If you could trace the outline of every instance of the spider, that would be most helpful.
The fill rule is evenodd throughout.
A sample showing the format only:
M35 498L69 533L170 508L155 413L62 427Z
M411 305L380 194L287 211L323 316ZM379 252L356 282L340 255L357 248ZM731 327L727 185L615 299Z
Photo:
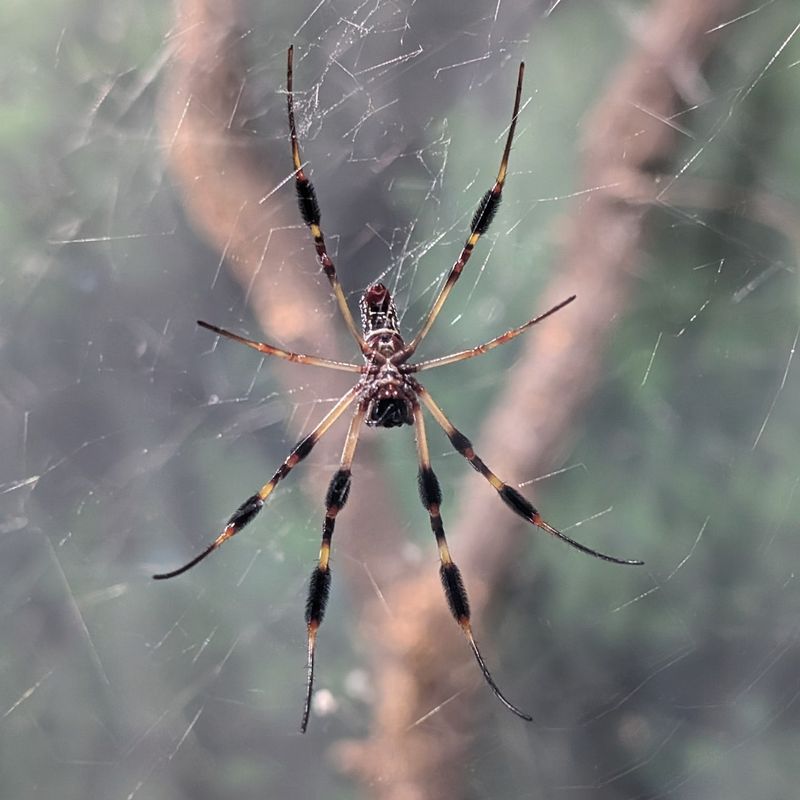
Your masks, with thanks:
M279 482L299 464L350 406L355 406L345 440L340 463L327 488L321 546L317 564L310 577L305 613L307 632L306 692L300 730L305 733L309 720L314 679L316 642L327 604L331 585L330 548L337 516L346 503L351 485L351 468L362 424L385 428L414 425L419 466L418 484L421 501L428 513L438 549L441 581L449 608L465 636L488 685L505 707L521 718L532 722L532 717L510 702L497 686L481 654L472 631L469 602L460 571L450 555L441 516L442 490L431 466L422 406L426 407L455 448L491 485L505 504L526 521L591 556L617 564L642 565L642 561L621 559L598 552L577 542L547 523L525 496L499 478L477 455L470 440L453 425L426 389L413 377L418 373L475 357L512 340L575 300L574 294L545 312L483 344L450 355L415 363L409 361L432 327L481 236L487 231L499 207L520 107L525 63L519 65L513 112L495 183L483 196L472 219L468 237L417 334L407 345L400 332L397 311L391 293L381 282L369 285L360 300L361 332L357 327L327 249L320 224L321 214L314 187L304 171L295 124L293 97L293 47L289 46L287 58L287 104L294 177L300 213L313 238L318 260L330 284L344 322L365 359L361 365L285 351L266 343L253 340L200 320L198 325L263 353L297 363L356 373L360 376L310 433L298 442L268 482L238 507L215 540L197 556L179 568L152 576L157 580L173 578L192 568L254 520Z

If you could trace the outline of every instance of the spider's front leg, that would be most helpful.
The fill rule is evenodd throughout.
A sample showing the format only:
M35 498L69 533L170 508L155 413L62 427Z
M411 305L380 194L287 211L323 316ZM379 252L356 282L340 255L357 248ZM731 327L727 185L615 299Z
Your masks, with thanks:
M352 402L358 390L358 383L344 395L313 430L296 445L268 482L260 490L250 497L234 512L217 538L202 552L183 566L169 572L152 575L157 581L175 577L189 570L217 549L226 541L239 532L254 519L277 484L301 461L309 454L315 445Z
M301 215L312 236L320 265L328 279L346 326L364 354L368 353L369 349L363 337L357 328L338 277L334 263L328 253L321 225L321 211L313 184L304 171L297 133L294 112L293 73L293 46L289 46L287 53L287 108L296 191Z
M329 562L331 541L334 530L336 517L345 504L349 494L351 479L351 467L361 427L368 406L361 402L353 415L345 442L339 468L330 481L326 496L326 512L323 524L322 539L317 566L312 573L309 583L305 617L307 626L307 679L305 703L301 724L301 732L305 734L309 720L313 687L316 639L318 630L322 622L330 590L331 574Z
M478 241L488 230L498 210L507 176L509 159L520 109L524 72L524 63L520 63L513 109L508 133L497 176L493 185L484 195L478 205L471 222L470 232L459 256L453 265L430 310L418 333L404 350L403 360L411 356L428 333L439 314L453 287L458 280Z
M512 712L526 721L532 721L532 717L515 706L505 697L493 679L477 645L471 627L469 602L460 571L451 558L440 513L440 509L442 496L438 480L431 466L423 416L421 408L415 403L413 412L415 425L419 463L419 489L422 502L429 514L431 527L436 539L440 560L440 577L450 610L466 637L485 679L498 699Z

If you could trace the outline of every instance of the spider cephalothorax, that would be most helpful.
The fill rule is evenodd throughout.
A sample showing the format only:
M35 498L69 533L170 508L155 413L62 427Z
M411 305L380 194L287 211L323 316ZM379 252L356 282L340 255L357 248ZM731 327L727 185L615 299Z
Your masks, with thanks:
M403 347L403 340L400 334L396 306L389 290L382 283L377 283L368 287L362 296L360 303L363 337L372 350L376 350L388 358Z
M527 522L594 557L620 564L642 564L605 555L575 541L548 524L530 502L514 488L500 479L477 455L470 440L455 427L413 374L475 357L509 341L573 301L573 295L547 311L485 343L457 353L417 363L409 361L435 321L480 237L486 232L499 206L520 106L524 66L520 64L513 113L497 178L478 204L466 242L416 336L406 345L400 332L396 308L389 290L381 283L370 285L361 298L362 333L358 331L328 251L320 225L320 210L314 188L303 170L294 118L292 83L292 47L288 48L287 101L295 184L302 218L310 230L321 267L327 277L346 326L362 352L365 364L346 363L287 351L239 335L202 321L201 326L272 356L291 361L359 374L358 382L340 398L319 423L292 450L268 482L239 506L215 540L201 553L180 568L153 576L158 579L172 578L193 567L254 519L276 486L296 466L351 405L355 405L338 469L331 479L325 500L326 511L318 563L311 575L306 606L307 642L306 700L300 729L305 732L310 714L317 632L324 616L330 588L330 548L336 517L347 501L351 480L351 467L362 423L376 427L415 426L419 466L418 481L420 498L428 514L440 557L440 576L449 607L467 639L485 679L502 704L525 720L532 719L507 700L495 683L481 655L472 632L469 605L461 574L451 557L440 513L442 494L430 461L422 405L428 410L454 447L489 484L508 507Z

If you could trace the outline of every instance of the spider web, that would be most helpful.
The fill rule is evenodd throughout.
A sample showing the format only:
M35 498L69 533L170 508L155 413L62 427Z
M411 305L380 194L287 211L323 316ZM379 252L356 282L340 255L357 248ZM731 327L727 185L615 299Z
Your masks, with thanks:
M405 614L382 589L384 559L407 571L436 571L436 555L415 487L416 458L408 429L365 435L372 458L353 482L382 479L393 499L378 520L341 516L334 545L334 590L320 639L314 712L308 737L297 735L303 692L305 586L317 553L324 486L336 463L344 428L334 428L332 449L306 460L247 531L181 580L155 585L148 576L196 554L338 397L339 383L295 365L275 365L195 327L198 318L261 338L258 292L300 287L307 315L325 323L314 354L356 358L291 198L284 89L285 46L294 41L299 133L323 211L323 226L352 308L368 283L382 279L396 295L406 333L418 327L460 247L476 204L497 173L519 59L527 62L526 86L504 202L422 350L430 358L485 341L542 310L541 295L558 270L563 221L575 205L596 202L602 188L580 185L581 139L588 113L641 31L650 3L516 2L443 4L309 2L272 9L233 3L249 67L237 97L247 110L247 133L284 164L262 196L292 214L251 238L266 255L250 283L198 232L166 166L173 145L156 124L166 72L185 31L162 3L105 4L74 1L47 13L8 8L3 192L5 259L0 317L2 648L0 686L0 785L4 796L34 798L388 797L392 771L364 790L345 775L342 740L368 737L378 689L369 656L381 644L364 637L354 598L362 584L384 607L388 626ZM715 33L722 38L707 66L676 65L686 109L661 123L680 137L675 160L662 166L663 200L649 214L626 313L614 325L597 387L545 474L505 475L569 535L615 554L646 559L646 568L621 572L537 537L475 627L496 680L537 722L528 728L494 704L467 652L452 668L465 689L426 709L414 726L437 738L458 729L458 704L471 704L479 723L460 769L464 797L655 798L792 797L798 782L798 609L796 524L800 475L796 439L798 313L797 258L800 18L791 0L745 3ZM521 356L520 342L434 374L425 383L457 425L474 438ZM482 492L500 515L509 513L430 424L431 451L444 491L446 524L466 492ZM392 530L392 552L365 558L347 531L378 525ZM268 340L289 347L292 321L277 314ZM576 287L575 315L593 302ZM458 534L450 521L450 544L458 559Z

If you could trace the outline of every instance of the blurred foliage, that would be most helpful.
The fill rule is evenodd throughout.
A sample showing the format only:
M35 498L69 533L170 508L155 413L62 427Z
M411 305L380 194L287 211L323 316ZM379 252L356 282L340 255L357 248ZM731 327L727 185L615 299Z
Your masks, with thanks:
M337 737L363 735L369 723L368 693L358 689L367 649L347 605L347 586L337 582L320 646L319 688L330 690L339 711L313 720L307 739L295 736L302 694L304 586L318 543L321 497L305 497L298 481L283 485L260 523L183 581L154 586L148 574L193 552L292 445L288 424L318 414L319 398L304 390L302 369L290 395L249 350L212 347L193 322L204 317L255 332L238 287L188 227L164 167L154 110L173 19L165 4L74 2L5 5L3 22L0 234L5 248L0 305L2 471L0 665L0 787L7 798L353 797L355 791L323 756ZM622 797L789 797L797 783L797 490L800 473L796 441L798 293L791 233L751 219L746 202L726 209L724 188L766 193L799 209L800 39L770 62L796 26L795 4L777 0L730 27L704 74L706 102L681 114L682 147L667 171L720 184L720 208L653 210L629 314L617 322L600 386L563 449L563 472L526 488L563 528L613 508L578 529L583 541L648 563L642 571L615 570L539 537L478 630L508 693L536 712L537 726L524 730L485 697L480 738L469 770L473 797ZM437 8L383 6L363 40L348 39L354 12L324 4L293 39L309 54L302 62L302 84L328 76L305 100L307 152L351 300L370 279L393 269L409 328L424 314L439 276L451 263L482 186L492 179L517 59L526 58L531 99L520 125L506 197L497 222L425 348L433 356L475 344L529 318L558 260L557 222L578 199L581 123L628 49L630 15L646 5L562 3L549 18L502 3L496 32L475 3L442 15ZM284 138L281 57L316 2L297 11L256 4L246 44L264 106L252 124L263 136ZM474 436L518 353L516 344L434 375L426 382L458 425ZM387 431L381 445L403 517L397 553L421 552L418 569L434 569L435 557L416 492L413 447L407 431ZM464 491L489 491L436 433L431 446L445 491L445 515ZM360 66L421 48L424 55L358 78L368 90L336 106L353 82L344 70L330 70L335 43L344 57L355 40ZM349 551L343 514L337 558L358 557ZM502 38L482 55L487 30ZM309 249L308 281L319 281ZM343 331L330 306L332 335Z

